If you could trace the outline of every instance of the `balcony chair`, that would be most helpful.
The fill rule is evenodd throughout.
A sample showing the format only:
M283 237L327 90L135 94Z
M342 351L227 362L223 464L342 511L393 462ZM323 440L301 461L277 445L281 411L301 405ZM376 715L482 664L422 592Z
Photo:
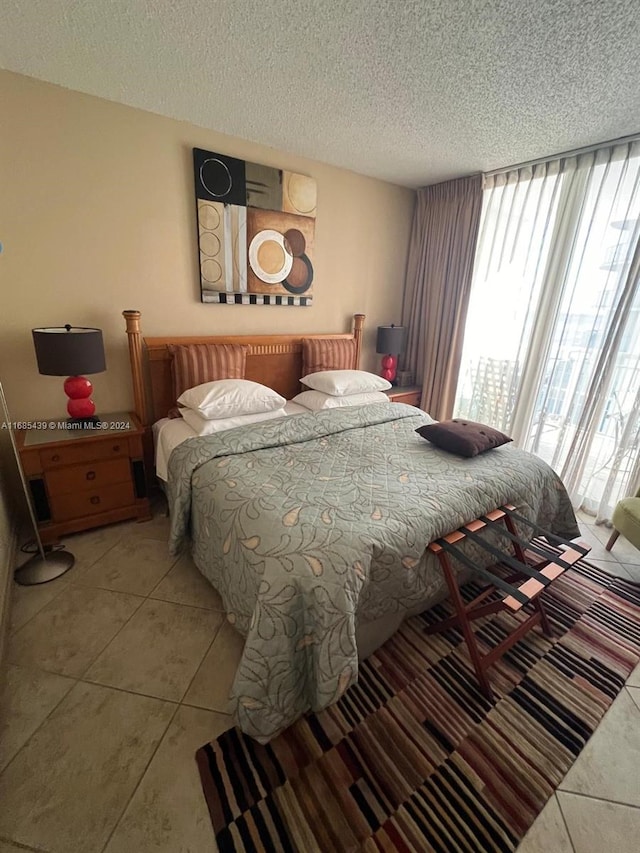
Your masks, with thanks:
M621 533L627 539L638 549L640 549L640 489L634 497L628 497L620 500L617 504L614 510L612 518L612 525L614 530L606 545L606 549L610 551L618 537Z

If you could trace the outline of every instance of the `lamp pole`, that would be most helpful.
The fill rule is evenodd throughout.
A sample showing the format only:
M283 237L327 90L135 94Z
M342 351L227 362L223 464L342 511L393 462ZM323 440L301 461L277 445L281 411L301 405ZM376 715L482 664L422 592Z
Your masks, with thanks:
M20 585L33 585L47 582L56 578L63 574L74 565L75 556L61 547L54 550L45 548L40 537L37 520L31 500L29 486L23 471L14 432L2 384L0 381L0 402L5 423L8 430L13 451L22 486L28 508L38 552L14 571L14 578Z

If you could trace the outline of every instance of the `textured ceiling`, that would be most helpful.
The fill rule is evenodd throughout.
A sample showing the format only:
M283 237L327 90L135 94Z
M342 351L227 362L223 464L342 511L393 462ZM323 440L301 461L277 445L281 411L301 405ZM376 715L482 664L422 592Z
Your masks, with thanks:
M640 2L636 0L342 0L58 0L5 0L0 9L0 65L10 70L402 184L417 186L480 170L487 170L640 131Z

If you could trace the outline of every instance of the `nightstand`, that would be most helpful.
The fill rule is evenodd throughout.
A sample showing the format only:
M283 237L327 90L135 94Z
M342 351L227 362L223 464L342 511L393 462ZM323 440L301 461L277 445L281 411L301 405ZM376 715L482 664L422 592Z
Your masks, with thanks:
M419 407L421 398L422 388L419 386L415 386L401 387L395 386L385 392L389 397L392 402L398 402Z
M134 414L126 412L101 415L101 426L93 429L68 429L65 420L27 423L24 429L16 429L17 444L25 476L29 484L41 539L48 544L66 534L128 519L148 520L151 516L147 492L144 464L143 441L144 430Z

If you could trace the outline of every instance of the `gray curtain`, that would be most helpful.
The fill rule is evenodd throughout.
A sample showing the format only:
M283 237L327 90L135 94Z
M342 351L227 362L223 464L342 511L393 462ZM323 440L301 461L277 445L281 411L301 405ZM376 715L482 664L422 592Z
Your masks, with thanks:
M415 370L417 383L422 385L422 408L438 420L450 418L453 412L472 277L473 265L482 205L482 175L476 175L427 187L418 191L409 250L403 305L402 322L408 329L407 347L403 361L405 368Z

